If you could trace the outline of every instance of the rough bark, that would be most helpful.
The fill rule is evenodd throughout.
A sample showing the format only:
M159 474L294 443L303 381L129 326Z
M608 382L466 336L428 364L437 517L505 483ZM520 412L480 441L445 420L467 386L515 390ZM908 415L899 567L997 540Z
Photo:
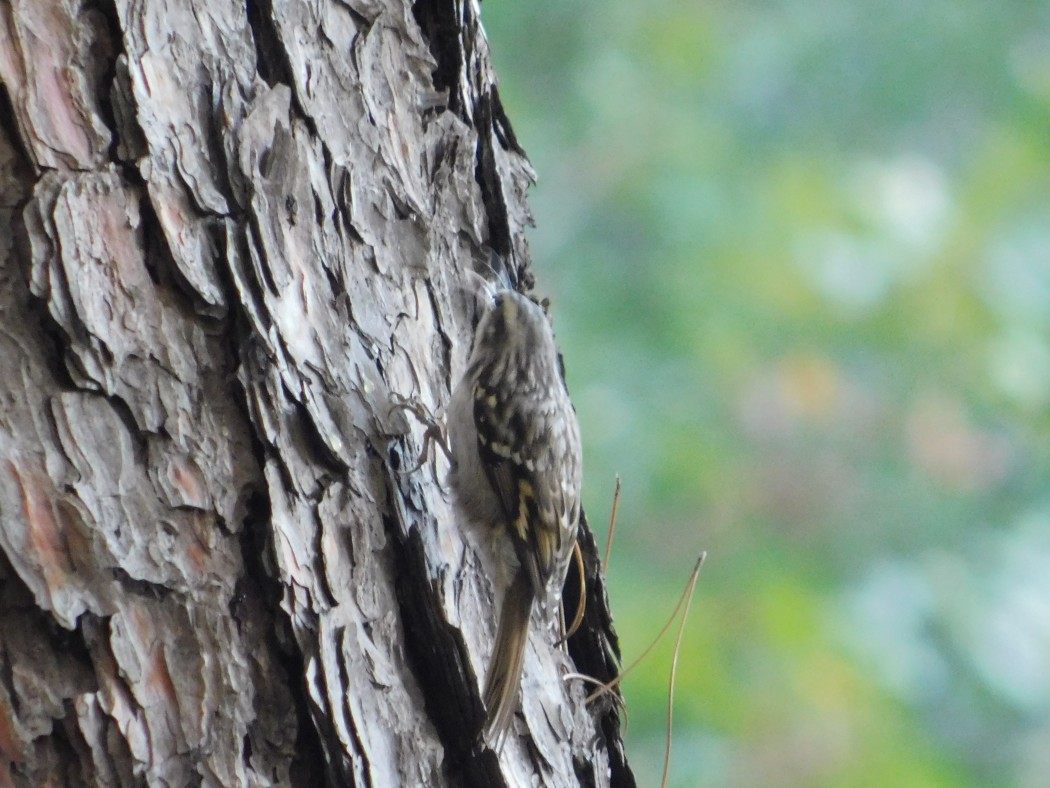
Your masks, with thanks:
M510 281L530 285L524 234L531 172L500 105L476 2L245 2L241 0L0 0L0 785L631 785L614 711L607 702L585 707L581 685L561 680L572 661L547 638L535 636L526 661L524 713L499 756L478 743L480 682L494 630L491 573L477 535L461 527L437 465L407 473L420 447L420 430L388 412L394 393L440 409L466 357L471 331L467 272L503 260ZM585 627L569 644L576 669L607 679L615 669L615 645L590 533L585 531L590 605Z

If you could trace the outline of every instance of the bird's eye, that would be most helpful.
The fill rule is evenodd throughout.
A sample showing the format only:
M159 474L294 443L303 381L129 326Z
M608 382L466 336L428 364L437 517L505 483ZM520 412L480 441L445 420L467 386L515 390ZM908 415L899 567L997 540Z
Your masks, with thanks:
M502 306L504 300L504 296L501 292L500 294L495 295L493 299L493 303L494 307L498 308Z

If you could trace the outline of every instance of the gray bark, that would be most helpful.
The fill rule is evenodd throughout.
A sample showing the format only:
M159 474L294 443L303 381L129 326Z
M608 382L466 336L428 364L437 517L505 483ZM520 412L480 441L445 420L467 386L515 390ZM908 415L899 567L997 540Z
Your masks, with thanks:
M585 626L564 652L538 633L527 655L523 713L500 755L479 744L479 684L494 632L492 572L477 535L462 527L444 484L442 461L411 474L422 431L388 409L395 393L440 410L470 347L469 269L484 270L493 252L513 281L529 286L526 189L533 175L502 111L475 2L249 2L242 0L0 0L0 787L50 785L631 785L614 710L607 701L585 706L581 685L561 678L571 668L605 679L614 674L616 650L590 532L584 532L590 606Z

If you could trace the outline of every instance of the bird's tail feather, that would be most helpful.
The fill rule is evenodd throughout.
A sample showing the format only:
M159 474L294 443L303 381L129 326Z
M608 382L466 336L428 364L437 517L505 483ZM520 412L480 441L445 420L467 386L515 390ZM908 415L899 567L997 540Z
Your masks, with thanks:
M527 572L519 569L507 592L502 605L495 646L488 668L483 696L487 715L485 727L485 739L497 749L501 746L516 706L522 676L525 650L527 644L534 593Z

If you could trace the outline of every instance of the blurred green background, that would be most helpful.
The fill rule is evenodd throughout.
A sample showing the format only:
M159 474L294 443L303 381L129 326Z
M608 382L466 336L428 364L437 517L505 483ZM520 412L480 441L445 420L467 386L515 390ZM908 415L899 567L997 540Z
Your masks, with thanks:
M508 113L540 177L531 197L538 227L530 234L540 292L550 296L587 447L585 502L594 528L603 532L617 472L625 487L610 577L613 606L628 661L646 646L673 607L699 550L708 550L687 632L677 688L673 786L842 785L1050 785L1050 252L1050 3L931 0L925 2L488 0L482 10ZM629 753L642 786L659 785L670 639L625 683L630 712Z

